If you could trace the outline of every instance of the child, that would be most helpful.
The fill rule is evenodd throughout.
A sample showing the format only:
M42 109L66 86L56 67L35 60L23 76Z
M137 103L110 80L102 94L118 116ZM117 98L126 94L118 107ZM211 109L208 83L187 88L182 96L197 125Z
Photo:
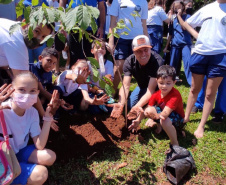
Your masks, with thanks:
M201 25L201 30L200 30L194 50L191 59L189 66L192 73L192 84L190 92L188 98L184 121L184 122L188 122L192 108L197 98L199 92L202 87L203 81L206 74L207 78L207 83L205 95L205 102L204 102L202 118L199 125L194 134L198 138L203 137L205 124L212 110L217 90L222 80L226 75L226 49L226 41L225 37L226 33L226 0L218 0L214 2L209 4L202 8L198 11L183 24L183 20L180 21L183 27L190 31L192 27L194 28ZM178 12L178 19L180 19L180 15ZM226 101L221 99L222 103Z
M106 47L104 42L97 42L96 40L92 43L91 48L91 52L94 56L94 58L98 61L99 65L99 69L98 69L101 79L105 81L104 77L113 82L114 76L114 67L112 62L108 60L107 61L104 57L106 53ZM89 65L91 73L90 78L91 84L89 88L89 94L91 98L95 96L95 95L100 96L104 94L105 93L103 89L102 90L99 84L99 81L95 82L93 78L94 78L93 75L92 67ZM96 106L92 106L91 110L90 111L94 113L100 113L97 108ZM105 112L108 112L108 108L103 105L99 105L99 108ZM114 103L114 99L110 98L109 97L108 103Z
M52 96L53 89L52 80L52 72L51 72L55 67L59 57L58 54L58 52L53 48L48 48L48 47L44 49L39 57L38 56L39 61L37 63L33 64L31 70L39 80L38 85L39 91L40 89L40 94L39 96L42 103L43 105L46 100L49 102Z
M43 184L47 180L48 176L48 169L44 166L51 166L54 162L56 158L56 154L52 151L45 148L47 141L49 133L51 122L53 119L53 115L55 111L59 106L59 100L57 96L57 91L54 91L51 101L46 110L44 117L42 118L44 122L41 130L39 123L39 116L37 111L32 105L37 102L39 92L38 87L38 80L32 73L28 72L18 74L13 80L12 85L14 91L12 95L12 99L2 103L3 105L7 105L12 109L4 109L3 111L6 123L7 123L7 129L10 137L9 141L16 155L21 167L21 173L15 180L14 178L13 184ZM33 145L28 145L29 136L31 136L34 143ZM1 134L3 129L0 129Z
M170 139L170 143L173 145L178 145L177 134L176 129L182 128L184 124L183 125L184 112L182 98L178 90L173 87L175 85L176 81L175 82L176 72L172 66L164 65L158 68L157 75L157 82L159 90L152 95L149 101L148 106L145 110L144 115L147 117L152 119L154 121L146 125L153 127L156 123L157 125L156 133L161 133L162 127ZM129 131L137 128L141 120L143 115L141 113L137 119L133 121L132 125L129 127Z
M166 53L171 40L172 40L171 45L171 51L170 55L171 55L170 61L170 65L174 67L177 71L177 75L176 79L179 80L179 76L180 68L178 71L178 66L181 61L181 57L182 57L184 65L185 75L188 82L189 84L191 77L191 76L189 72L189 65L191 54L191 46L192 44L191 39L191 35L185 30L181 26L176 16L174 16L173 22L170 24L169 29L169 35L164 51L163 49L164 53ZM177 14L177 12L180 8L183 11L182 16L183 20L186 20L191 16L187 14L186 15L184 3L181 1L179 1L178 0L173 3L171 11L175 14Z
M90 104L91 105L99 105L104 104L107 100L108 99L107 95L102 96L101 98L97 98L96 94L93 99L89 97L88 90L88 86L84 80L81 84L78 80L79 77L84 74L84 79L86 80L89 74L87 71L88 65L87 61L83 59L80 59L82 60L78 60L72 67L71 70L67 70L62 73L59 77L57 81L57 85L61 88L61 95L63 95L63 99L67 102L68 102L74 106L74 111L80 111L78 110L86 111Z

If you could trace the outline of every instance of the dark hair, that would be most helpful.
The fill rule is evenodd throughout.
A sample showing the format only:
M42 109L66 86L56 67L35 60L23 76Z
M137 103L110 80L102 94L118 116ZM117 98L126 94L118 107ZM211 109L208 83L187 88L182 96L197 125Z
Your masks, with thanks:
M175 3L180 3L182 6L182 12L186 11L185 10L185 5L183 1L179 0L175 0L170 7L172 12L174 12L174 9Z
M172 77L173 82L174 81L176 77L176 71L174 67L167 65L163 65L161 66L160 66L157 72L157 79L161 78L160 77L164 79L168 77Z
M193 3L193 0L184 0L183 2L185 6L189 3Z
M54 30L55 28L55 23L53 22L54 23L46 24L47 28L51 30L51 34Z
M41 54L41 56L45 57L49 56L53 56L58 59L59 57L57 50L53 48L45 47L47 48L44 48Z

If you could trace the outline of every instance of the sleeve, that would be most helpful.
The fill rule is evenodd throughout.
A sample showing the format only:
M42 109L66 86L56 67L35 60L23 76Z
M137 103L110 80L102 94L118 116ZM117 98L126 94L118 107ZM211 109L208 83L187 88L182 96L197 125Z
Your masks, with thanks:
M148 17L148 4L146 0L145 3L142 8L143 8L142 15L141 14L141 19L145 19L145 21Z
M166 106L173 110L175 110L177 107L179 102L179 98L175 95L173 95L166 104Z
M132 76L132 72L130 71L132 71L131 62L132 58L130 57L128 57L125 61L123 66L123 70L124 76Z
M32 115L30 115L31 119L30 134L30 135L32 138L36 136L40 135L41 131L41 129L39 123L39 118L38 111L36 109L32 107L30 114Z
M200 10L196 12L196 13L186 20L187 23L194 28L198 27L202 25L203 21L202 10L204 9L200 9Z
M161 20L164 21L167 19L168 19L168 17L166 13L163 9L164 8L160 8L158 12L158 14Z
M156 99L157 93L154 93L149 100L149 101L148 105L152 106L156 105Z
M116 16L117 18L119 14L119 10L120 6L118 0L113 0L113 1L110 7L109 11L109 15Z
M106 69L106 74L110 74L112 77L113 79L114 77L114 66L112 62L111 61L107 61L105 69Z
M2 46L3 50L3 52L5 55L7 59L9 66L11 69L20 70L29 70L29 66L28 53L27 49L25 45L23 47L19 42L13 41L15 42L9 42L5 44Z
M84 90L88 91L88 85L86 84L80 84L78 87L78 89Z

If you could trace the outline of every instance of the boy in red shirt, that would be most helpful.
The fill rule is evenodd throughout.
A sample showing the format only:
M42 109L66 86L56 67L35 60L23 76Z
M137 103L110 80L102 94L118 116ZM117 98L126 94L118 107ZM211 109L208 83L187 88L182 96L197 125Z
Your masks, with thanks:
M182 98L178 90L174 88L175 83L176 71L172 66L164 65L158 68L157 75L157 82L159 90L152 95L149 101L148 106L143 113L139 115L137 119L133 121L133 122L129 128L129 130L136 130L143 116L153 119L149 121L147 126L154 127L152 126L157 125L156 132L159 133L164 129L169 138L172 145L178 145L177 134L176 129L182 128L183 126L184 111Z

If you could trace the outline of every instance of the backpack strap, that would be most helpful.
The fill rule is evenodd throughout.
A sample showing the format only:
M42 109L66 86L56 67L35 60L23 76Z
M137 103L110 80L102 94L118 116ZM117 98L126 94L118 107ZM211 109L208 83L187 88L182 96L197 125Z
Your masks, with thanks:
M3 131L3 135L8 149L10 149L9 140L9 136L7 132L7 130L6 123L4 118L4 114L2 110L0 110L0 118L1 126Z

